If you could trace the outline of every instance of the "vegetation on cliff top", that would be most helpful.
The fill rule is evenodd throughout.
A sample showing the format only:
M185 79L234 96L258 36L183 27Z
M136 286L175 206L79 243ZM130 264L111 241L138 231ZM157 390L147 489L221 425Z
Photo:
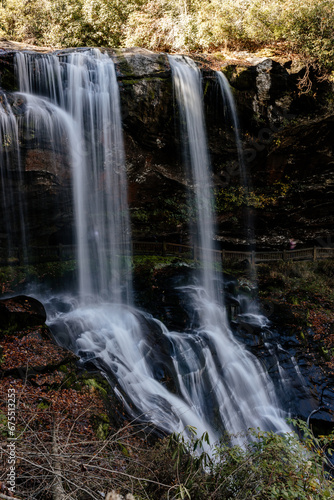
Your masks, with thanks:
M5 0L0 8L0 35L19 41L58 47L99 46L132 46L136 45L156 50L174 51L187 50L212 50L224 47L243 49L256 48L269 44L274 44L284 51L293 50L320 64L330 70L334 70L334 13L332 0L239 0L47 0Z

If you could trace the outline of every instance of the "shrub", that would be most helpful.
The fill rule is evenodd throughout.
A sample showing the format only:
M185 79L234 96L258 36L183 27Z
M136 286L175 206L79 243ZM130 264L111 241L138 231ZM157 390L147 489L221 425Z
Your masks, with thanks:
M334 440L334 433L326 437L315 437L304 422L291 421L302 434L302 442L294 432L282 435L254 428L237 436L226 435L219 443L210 447L207 432L198 438L195 429L188 426L185 433L176 434L150 445L144 438L152 429L131 423L116 431L104 413L99 395L101 385L87 378L81 390L48 388L36 390L31 384L9 378L0 389L0 451L5 460L8 454L7 390L14 385L17 390L15 447L16 451L16 487L18 497L48 500L55 497L57 492L77 500L88 498L100 498L100 491L136 492L136 499L148 499L155 500L189 498L193 500L224 500L260 498L264 500L296 499L301 500L322 500L333 498L334 492L333 480L329 474L332 467L328 459ZM5 466L0 473L0 481L5 481L7 471Z
M302 443L294 432L283 435L257 429L251 429L243 435L237 436L238 442L244 440L244 445L231 445L232 436L226 436L224 440L213 448L213 459L210 459L204 448L207 434L198 439L196 437L187 443L182 435L172 436L172 445L175 450L173 456L183 490L193 499L207 498L220 500L237 498L285 499L313 500L331 498L334 493L334 483L327 469L333 469L326 453L333 453L329 446L334 444L334 433L327 437L316 438L304 422L292 420L292 424L297 426L302 433L303 437Z
M0 31L1 35L17 41L24 41L30 43L44 43L43 37L45 32L49 27L50 23L48 16L50 5L49 0L32 0L28 2L23 0L8 0L0 5Z
M228 45L243 47L280 42L308 57L312 61L316 60L329 71L334 69L334 15L332 0L240 0L150 0L54 0L6 0L0 8L0 24L1 34L18 41L26 41L64 47L89 45L98 46L131 46L136 45L157 50L206 50Z

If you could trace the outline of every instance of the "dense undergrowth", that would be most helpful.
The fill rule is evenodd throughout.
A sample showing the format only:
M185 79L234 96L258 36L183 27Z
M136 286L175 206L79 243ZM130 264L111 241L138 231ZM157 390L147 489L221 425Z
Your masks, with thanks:
M262 264L258 266L259 288L260 299L271 303L275 318L275 323L280 322L292 333L297 335L304 346L304 350L312 352L312 361L319 365L329 374L334 375L334 263L333 259L314 262L280 262L268 264ZM316 344L318 353L314 348Z
M87 425L87 408L74 415L67 411L59 412L53 402L33 407L27 400L24 394L18 393L15 443L16 461L16 481L15 498L29 498L51 500L57 491L67 498L78 500L102 498L107 492L116 491L124 495L132 493L137 500L179 500L183 499L204 500L253 499L272 500L276 499L321 500L333 498L334 485L331 473L333 469L329 459L332 453L334 435L316 437L304 422L293 422L302 438L293 432L283 435L251 429L237 436L225 435L219 443L210 445L207 434L197 437L195 428L188 428L187 432L191 437L186 440L183 434L175 434L149 444L142 427L136 423L126 424L120 430L110 427L103 437L83 431L82 424ZM7 446L8 424L5 413L0 413L0 447L5 459L10 452ZM0 482L5 480L5 472L0 472ZM238 444L231 444L231 439L238 437Z
M4 0L0 9L0 34L15 40L56 47L101 46L140 46L155 50L176 51L212 50L224 48L241 49L252 49L271 44L284 52L295 51L305 56L311 61L316 61L329 70L334 70L334 12L332 0L239 0L67 0Z

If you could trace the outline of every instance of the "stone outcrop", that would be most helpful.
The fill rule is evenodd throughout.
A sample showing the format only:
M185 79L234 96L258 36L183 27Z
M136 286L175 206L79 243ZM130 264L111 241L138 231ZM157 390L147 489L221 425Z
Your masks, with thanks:
M324 240L331 235L333 223L333 152L334 136L333 85L305 67L298 67L291 61L280 63L271 59L250 58L241 64L220 64L221 69L229 79L238 109L245 160L251 187L252 198L251 207L255 222L255 236L259 247L284 247L292 236L301 245L311 245L319 238ZM157 54L141 49L109 50L115 61L120 88L129 186L129 199L134 239L164 239L186 242L189 237L189 207L192 198L187 196L187 181L183 164L178 123L178 111L174 101L170 66L166 54ZM50 163L48 148L36 148L26 135L20 138L21 150L21 172L2 172L1 182L10 184L14 191L21 191L25 222L31 245L70 243L74 240L71 178L67 161L62 152ZM215 190L223 202L217 206L218 213L217 238L227 246L245 243L244 212L242 194L237 191L240 185L234 133L226 115L214 71L201 59L207 128ZM15 51L1 51L0 56L1 86L14 110L17 86L14 69ZM3 215L0 227L0 238L4 239L8 229L8 198L5 203L2 198L1 208ZM18 207L13 205L10 221L19 221ZM13 245L20 238L19 231L12 230ZM233 203L227 202L232 192L236 198Z

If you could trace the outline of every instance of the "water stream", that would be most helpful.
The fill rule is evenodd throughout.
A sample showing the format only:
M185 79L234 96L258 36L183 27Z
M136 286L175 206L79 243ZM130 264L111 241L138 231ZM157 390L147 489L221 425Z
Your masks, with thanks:
M79 271L79 292L83 301L86 296L88 303L94 297L107 297L114 302L131 302L132 284L130 260L131 256L130 243L131 239L127 199L127 185L118 88L113 60L96 49L76 52L57 57L53 55L44 55L37 58L28 53L17 53L17 72L21 90L30 94L41 94L47 97L39 97L41 104L36 103L26 119L32 123L37 138L43 134L50 138L53 148L58 148L62 141L61 130L54 137L52 118L50 114L50 123L41 122L41 109L48 107L50 99L54 106L55 123L58 115L62 111L63 123L71 121L68 144L73 180L73 193L75 206L76 236Z
M234 132L238 156L238 160L240 176L240 184L246 189L249 185L249 181L245 164L242 143L240 133L240 127L238 115L234 99L229 82L225 75L222 72L218 71L216 72L222 95L224 102L225 109L227 109L231 120Z
M49 314L49 323L60 343L69 346L83 357L96 360L112 383L117 382L116 391L134 417L151 422L168 432L181 431L188 425L195 426L199 435L208 430L211 442L218 440L224 429L234 434L251 427L284 432L289 430L276 397L274 385L264 367L234 336L229 325L214 260L214 218L210 163L207 149L199 71L190 59L170 57L176 96L179 105L186 150L185 157L189 158L189 175L196 202L198 217L196 232L201 264L198 282L180 291L186 295L199 320L193 331L171 332L161 322L134 308L132 296L131 256L130 245L131 239L127 199L127 184L121 122L119 90L113 60L95 49L49 55L18 54L16 69L26 110L18 126L34 129L34 140L48 142L54 157L61 146L68 151L69 168L72 173L79 269L79 287L72 297L59 300L67 303L66 313L52 305L52 300L44 300Z
M183 144L189 151L191 171L198 214L197 223L198 240L201 244L200 253L202 257L202 270L198 287L193 288L193 303L197 310L200 321L199 335L205 340L208 347L206 359L209 387L202 383L203 396L208 391L214 391L217 402L217 406L223 426L232 434L236 434L241 430L255 425L262 428L280 431L287 430L283 412L280 411L273 384L258 360L235 339L229 325L223 298L215 284L217 280L213 256L214 245L213 240L214 234L213 227L214 215L210 165L204 125L201 75L193 61L185 57L169 56L173 75L176 98L179 106L184 138ZM239 137L238 151L242 145Z
M27 247L24 217L24 199L23 195L24 189L20 189L18 194L14 194L13 184L18 179L20 184L22 182L21 171L21 164L18 125L14 110L19 116L21 111L20 107L21 103L18 97L11 106L5 94L0 92L0 152L2 160L1 177L1 192L0 205L5 216L3 222L4 232L1 236L0 244L1 250L1 258L10 258L14 247L19 246L23 249L23 261ZM18 218L16 214L19 214Z

